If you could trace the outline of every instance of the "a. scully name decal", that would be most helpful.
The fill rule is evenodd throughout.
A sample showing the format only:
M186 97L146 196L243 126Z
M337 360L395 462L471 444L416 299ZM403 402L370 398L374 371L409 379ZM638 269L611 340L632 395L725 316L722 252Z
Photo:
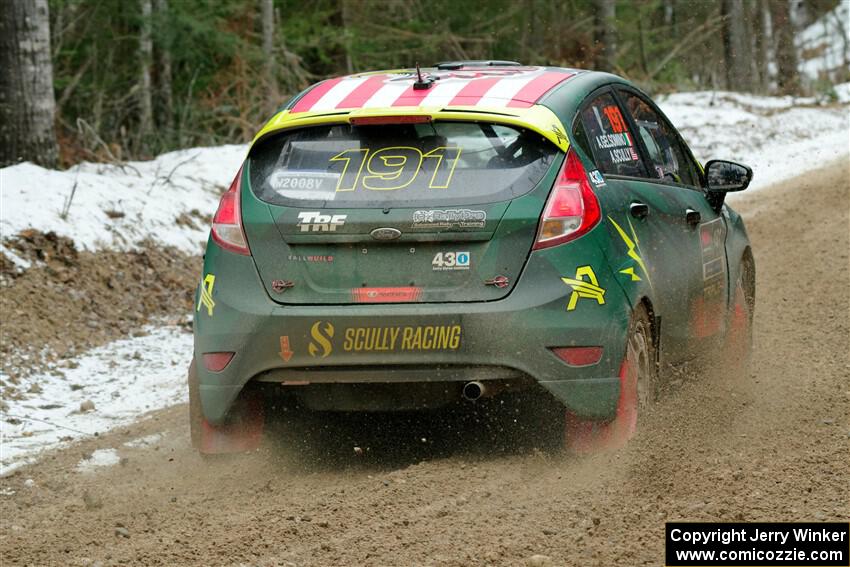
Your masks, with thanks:
M462 327L458 324L379 326L375 327L353 326L338 331L332 323L325 321L317 321L311 326L308 353L315 358L324 358L339 350L348 353L391 352L422 352L455 351L459 349L462 343Z

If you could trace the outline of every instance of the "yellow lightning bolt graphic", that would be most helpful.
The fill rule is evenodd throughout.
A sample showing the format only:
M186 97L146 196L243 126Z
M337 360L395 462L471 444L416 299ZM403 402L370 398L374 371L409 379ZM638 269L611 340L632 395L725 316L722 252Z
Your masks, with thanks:
M206 307L209 316L212 317L215 304L214 300L212 298L212 294L215 280L215 276L212 274L207 274L204 279L201 286L199 301L197 307L197 311L200 312L202 306Z
M633 281L641 281L641 278L634 271L634 267L630 267L619 271L622 273L630 276L632 282Z
M651 286L652 284L650 276L646 266L640 254L639 240L629 219L628 223L634 240L628 236L618 223L608 216L609 221L611 222L628 248L627 255L635 261L640 266ZM632 271L632 281L635 281L634 277L638 277Z

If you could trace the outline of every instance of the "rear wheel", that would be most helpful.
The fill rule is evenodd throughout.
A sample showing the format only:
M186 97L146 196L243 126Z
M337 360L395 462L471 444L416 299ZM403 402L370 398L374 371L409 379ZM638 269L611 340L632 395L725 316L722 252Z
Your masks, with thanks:
M729 370L745 374L749 372L753 341L752 324L754 310L755 296L754 275L751 261L744 258L739 277L736 283L732 305L730 310L724 347L724 354Z
M192 447L196 449L200 448L201 430L203 418L200 402L198 377L194 357L190 364L188 372L189 408L189 414L190 436Z
M614 418L606 423L580 417L569 411L566 416L565 446L572 451L578 453L589 453L620 448L626 444L636 431L639 411L643 411L653 403L657 394L657 368L650 316L645 306L641 304L633 312L629 327L626 352L619 372L620 384L620 393Z

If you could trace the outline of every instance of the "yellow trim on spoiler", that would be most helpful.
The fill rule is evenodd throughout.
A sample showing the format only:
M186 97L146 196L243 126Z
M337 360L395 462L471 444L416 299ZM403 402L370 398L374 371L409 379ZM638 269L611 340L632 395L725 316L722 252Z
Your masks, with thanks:
M566 153L569 146L567 135L563 125L556 115L549 108L539 105L534 105L528 108L493 108L470 106L461 106L445 109L438 107L413 107L363 108L348 110L291 113L287 110L282 111L269 120L252 141L252 145L260 139L273 132L300 127L335 123L340 124L349 123L351 118L361 117L423 115L431 116L433 120L485 122L517 126L530 129L540 134Z

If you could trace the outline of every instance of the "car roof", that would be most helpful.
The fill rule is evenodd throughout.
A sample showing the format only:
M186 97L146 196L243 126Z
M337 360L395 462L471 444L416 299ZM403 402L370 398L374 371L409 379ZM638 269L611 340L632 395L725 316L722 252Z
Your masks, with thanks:
M426 87L417 89L418 76L416 69L407 69L362 73L329 79L317 84L292 101L288 107L291 113L367 108L398 107L476 107L492 109L511 108L528 108L557 86L585 71L552 67L510 65L506 66L461 66L453 68L428 68L420 70Z
M510 62L474 62L447 62L430 68L375 71L327 79L310 87L289 101L256 135L252 145L269 135L284 129L332 123L345 123L363 116L427 115L436 120L465 120L488 121L529 128L541 134L563 150L569 145L564 125L570 120L568 107L599 85L622 79L613 75L578 69L541 66L526 66Z

